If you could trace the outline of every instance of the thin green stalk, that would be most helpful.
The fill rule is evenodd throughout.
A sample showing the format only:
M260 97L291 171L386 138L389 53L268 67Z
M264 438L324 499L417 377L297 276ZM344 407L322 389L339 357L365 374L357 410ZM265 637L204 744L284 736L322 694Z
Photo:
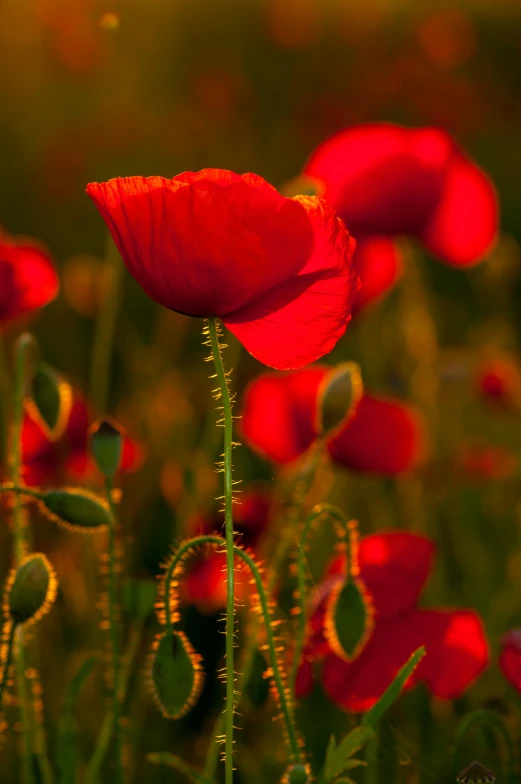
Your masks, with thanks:
M3 699L3 694L7 683L9 670L10 668L13 651L13 647L16 628L16 624L12 623L11 625L8 637L4 667L0 684L0 712L2 711Z
M2 461L8 452L9 419L9 415L11 403L13 381L11 375L11 370L7 355L5 343L2 335L0 333L0 458Z
M281 712L284 719L290 750L291 764L302 764L303 756L299 743L295 723L292 701L284 682L284 678L278 661L276 644L269 607L268 595L264 587L260 570L252 557L238 546L233 544L232 555L241 559L248 567L254 579L259 598L260 610L265 626L273 680L278 693ZM170 600L171 582L178 565L189 550L197 550L201 545L208 544L224 545L225 541L222 537L215 535L201 535L186 542L182 545L171 560L165 576L164 591L165 615L165 622L168 630L172 632L172 622L170 608ZM204 774L205 779L213 780L206 770Z
M311 455L306 453L304 460L308 461L306 468L298 478L293 489L291 505L282 529L283 535L279 541L272 560L272 564L267 583L267 595L271 597L278 577L290 549L296 537L298 526L301 521L308 493L312 484L322 452L316 445L312 449ZM252 624L246 647L243 655L242 668L238 683L238 693L242 693L252 674L259 627L259 622L257 618ZM216 743L211 743L208 748L205 770L205 776L211 780L215 780L215 772L218 760L218 749ZM214 737L221 737L223 730L223 716L219 716L214 732Z
M108 398L110 387L110 369L117 321L121 296L121 283L124 266L120 255L109 233L107 245L107 259L106 263L110 274L109 289L105 298L101 304L96 322L91 365L91 400L97 411L106 411Z
M499 716L487 709L480 709L472 712L462 720L458 728L454 740L452 765L454 777L458 774L461 761L461 748L463 739L466 734L473 725L482 723L487 724L494 728L502 739L505 747L507 758L506 762L507 774L507 781L511 784L515 784L516 780L515 763L515 753L513 741L505 725Z
M10 480L13 486L19 487L21 480L22 456L22 432L27 351L34 340L25 332L15 342L15 375L12 434L8 458ZM15 670L16 686L20 703L22 731L22 784L33 784L33 729L34 707L32 703L32 694L28 689L25 673L24 629L20 627L17 633L17 643L15 655ZM19 493L15 493L13 501L13 511L12 515L15 563L17 567L21 564L28 552L27 542L26 521Z
M300 537L297 541L297 625L295 643L291 668L289 678L290 693L294 694L297 675L305 640L306 624L306 601L307 591L305 550L309 535L313 525L320 517L328 516L334 520L339 528L343 539L347 531L347 518L338 508L330 504L325 503L316 506L306 518ZM347 553L348 561L351 561L350 541L348 537L347 542ZM349 567L346 572L349 574Z
M97 784L101 768L114 732L114 712L109 712L105 716L100 729L93 755L90 760L85 775L85 784ZM140 620L131 625L128 642L123 657L119 675L118 694L119 704L123 705L126 698L131 671L143 633L143 624Z
M233 434L232 402L228 385L228 377L224 370L216 318L208 319L208 330L215 369L219 386L216 399L222 401L224 433L223 467L224 471L224 497L227 591L226 616L226 688L225 721L225 784L233 784L233 762L234 746L233 735L234 727L233 720L235 705L234 641L235 627L234 564L233 498L232 458Z
M115 744L115 754L116 784L123 784L124 780L123 753L123 743L121 719L121 706L118 686L119 682L120 648L119 622L116 579L117 563L116 548L116 513L112 491L112 480L106 477L106 492L111 514L111 520L108 530L109 539L108 544L109 567L108 592L108 614L110 645L110 652L112 668L112 681L111 685L112 697L112 715Z

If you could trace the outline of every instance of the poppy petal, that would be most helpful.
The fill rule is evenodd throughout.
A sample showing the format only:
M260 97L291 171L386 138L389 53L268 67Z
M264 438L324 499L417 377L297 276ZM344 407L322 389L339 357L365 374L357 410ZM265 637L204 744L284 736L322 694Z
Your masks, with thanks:
M407 470L417 465L423 456L425 445L423 427L418 413L411 408L396 400L364 395L355 413L341 433L329 442L328 449L333 459L339 464L353 470L393 475Z
M517 691L521 694L521 629L513 629L508 632L504 636L501 643L501 649L499 659L499 665L502 672L505 677Z
M204 317L222 316L237 310L297 273L305 266L312 248L313 236L306 211L297 200L284 197L260 177L253 175L240 176L224 170L207 169L197 173L187 172L170 180L160 177L139 177L117 178L104 183L91 183L86 189L108 226L128 269L148 295L163 306L188 315Z
M313 442L316 436L315 425L315 415L318 388L327 371L326 367L317 365L297 372L283 375L267 373L260 376L249 384L245 392L240 423L241 434L251 448L276 463L287 463L299 457Z
M19 316L42 307L52 301L58 293L59 285L57 273L52 261L46 250L33 241L13 237L0 233L0 323L4 324Z
M324 662L323 671L324 688L331 700L350 711L368 711L390 684L401 667L418 647L425 645L427 653L409 681L408 686L423 680L435 696L450 699L460 696L485 668L489 659L488 646L480 619L475 613L466 611L415 611L379 621L368 644L354 662L348 663L331 653Z
M343 223L322 199L298 195L293 201L305 207L314 235L314 248L307 262L295 276L287 279L239 311L224 317L223 321L254 357L266 364L281 370L299 368L316 360L331 351L344 332L351 317L352 304L359 286L359 281L352 262L356 243L348 234Z
M402 274L402 260L398 246L393 240L382 236L370 236L358 241L355 254L355 266L360 277L361 286L356 296L353 309L356 313L375 299L380 297L388 291L396 282Z
M447 173L442 195L436 208L425 226L419 234L420 238L431 252L448 264L456 266L467 266L479 262L491 249L497 237L498 225L498 200L493 184L484 172L455 148Z

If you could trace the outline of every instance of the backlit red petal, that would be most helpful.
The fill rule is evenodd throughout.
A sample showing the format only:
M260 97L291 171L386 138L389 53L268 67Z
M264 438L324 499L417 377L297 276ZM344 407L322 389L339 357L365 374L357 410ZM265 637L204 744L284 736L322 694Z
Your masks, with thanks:
M4 324L19 316L42 307L52 301L58 293L59 283L56 270L50 257L45 249L32 241L20 238L13 238L0 232L0 324Z
M360 310L375 299L382 296L396 283L402 272L402 261L399 249L395 241L383 236L372 236L358 240L355 255L355 266L360 278L361 286L355 298L354 305L355 313Z
M238 338L250 353L265 364L280 369L298 368L315 361L330 352L344 332L351 317L352 306L359 284L353 261L355 242L348 234L344 225L322 199L300 196L293 201L304 206L313 229L314 247L306 263L294 277L289 277L241 309L223 318L224 323Z
M512 629L503 636L499 658L499 666L505 677L516 690L521 694L521 629Z
M419 414L410 407L394 399L364 395L354 415L341 433L329 442L328 449L333 459L338 463L353 470L391 475L400 473L414 467L421 461L425 448L423 427Z

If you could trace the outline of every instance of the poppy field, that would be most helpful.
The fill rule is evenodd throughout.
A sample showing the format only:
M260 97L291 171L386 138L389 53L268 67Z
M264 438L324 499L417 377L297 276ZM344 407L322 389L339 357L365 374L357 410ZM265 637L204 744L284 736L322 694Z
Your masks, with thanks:
M8 0L0 6L0 326L0 562L2 605L0 656L0 784L313 784L515 783L521 774L521 219L519 214L521 9L514 2L378 0L112 0Z

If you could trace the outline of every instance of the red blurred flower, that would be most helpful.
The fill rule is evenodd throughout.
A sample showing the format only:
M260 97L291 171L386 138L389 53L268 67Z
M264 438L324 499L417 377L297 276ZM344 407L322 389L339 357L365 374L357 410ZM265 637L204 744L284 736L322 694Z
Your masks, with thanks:
M501 648L499 658L499 666L505 677L517 691L521 694L521 628L511 630L504 635L501 642Z
M500 357L495 357L484 361L478 369L476 377L476 385L479 392L490 401L502 407L516 409L521 404L521 371L517 362L514 358Z
M356 712L368 710L380 696L415 649L422 645L426 646L427 654L409 680L408 687L423 681L435 696L450 699L458 697L486 667L489 659L488 646L480 618L476 613L466 610L424 610L417 607L419 597L434 561L434 547L431 540L402 531L368 536L361 540L359 555L360 578L372 599L375 613L375 626L369 641L354 661L348 663L332 652L322 632L328 595L345 572L344 556L333 559L324 582L317 590L310 624L311 632L304 654L305 668L309 668L309 659L324 658L322 674L323 685L329 697L347 710ZM300 679L309 691L309 677ZM302 697L307 690L301 690L298 695Z
M287 463L299 457L317 438L316 426L318 393L321 382L331 369L323 365L315 366L283 375L266 373L260 376L249 385L245 393L240 425L244 438L251 447L276 463ZM409 407L394 399L364 394L354 414L340 432L328 441L328 450L335 462L353 470L393 474L409 469L420 461L424 450L424 437L419 415Z
M321 194L336 210L356 239L360 241L374 236L385 237L390 244L394 236L405 235L416 237L436 256L446 263L455 266L466 266L478 262L490 249L496 237L498 222L498 205L494 187L484 172L462 152L447 133L437 128L410 129L391 124L382 123L357 126L337 134L327 140L314 151L305 168L305 174L317 180ZM380 264L392 283L392 244L382 253ZM356 262L362 281L366 276L364 259L362 253ZM360 293L365 302L370 298Z
M186 172L170 180L159 177L131 177L90 184L87 189L111 232L129 270L150 297L167 308L196 317L219 317L254 356L266 364L282 369L304 366L331 350L346 328L358 282L352 263L355 243L327 203L313 197L285 198L261 178L252 174L238 175L224 170L207 169L197 173Z
M188 564L181 588L183 600L187 603L196 605L201 613L213 614L223 609L226 605L226 552L212 550L195 557ZM273 508L273 501L268 493L250 489L244 492L234 504L233 515L234 527L239 545L254 552L267 528ZM204 516L196 516L189 525L190 536L210 534L224 535L224 512L217 512ZM236 596L240 602L245 601L250 593L249 581L238 562L236 569Z
M518 465L518 460L516 454L506 447L477 442L469 442L462 445L456 459L456 464L460 471L468 478L477 482L505 480L513 476Z
M17 317L42 307L54 299L59 289L58 277L52 261L46 250L33 240L20 237L12 237L0 231L0 324L4 325Z
M37 486L73 482L90 481L98 473L88 444L89 411L86 403L79 395L75 395L63 436L56 441L49 440L37 422L35 422L27 412L24 417L22 433L22 452L23 474L25 483L31 486ZM121 468L124 472L138 469L144 458L143 446L125 436Z

